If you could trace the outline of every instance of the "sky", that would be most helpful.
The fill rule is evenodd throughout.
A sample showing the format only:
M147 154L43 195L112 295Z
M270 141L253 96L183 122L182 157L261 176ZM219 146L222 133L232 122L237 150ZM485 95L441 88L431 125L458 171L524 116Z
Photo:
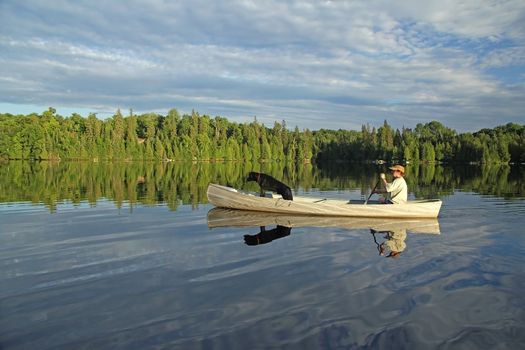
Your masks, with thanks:
M436 120L459 131L474 131L511 122L525 124L525 1L454 0L360 1L287 1L131 0L125 1L93 0L0 0L0 112L16 114L40 113L52 106L62 115L97 113L101 119L112 115L120 108L126 116L130 108L136 113L155 112L164 115L173 107L183 114L194 110L203 115L227 117L230 121L247 122L254 118L270 127L277 121L285 120L288 127L342 129L360 129L363 124L380 127L385 119L395 127L410 127Z

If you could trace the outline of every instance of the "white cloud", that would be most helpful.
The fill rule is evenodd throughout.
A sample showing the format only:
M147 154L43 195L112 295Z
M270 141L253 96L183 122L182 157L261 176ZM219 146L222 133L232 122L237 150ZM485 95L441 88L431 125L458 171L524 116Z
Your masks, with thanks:
M427 1L409 0L392 2L384 0L377 7L387 11L397 18L407 18L414 21L431 25L439 32L448 33L459 35L472 39L488 37L497 38L505 35L523 42L525 30L523 23L525 4L522 0L487 0L483 1L475 0L431 0Z
M487 68L494 68L510 66L525 66L525 47L509 47L511 48L498 49L494 50L487 55L482 61L481 66Z
M523 84L509 83L502 77L487 73L487 68L524 67L524 6L519 2L404 1L400 2L308 1L232 1L227 3L198 0L190 2L134 1L123 3L25 1L4 0L0 5L0 94L5 102L95 108L131 108L147 111L173 107L188 111L194 108L204 113L239 118L256 115L260 118L288 119L290 124L313 128L354 126L362 122L380 123L384 118L400 126L438 118L448 125L466 128L471 119L486 120L488 126L509 121L523 122Z

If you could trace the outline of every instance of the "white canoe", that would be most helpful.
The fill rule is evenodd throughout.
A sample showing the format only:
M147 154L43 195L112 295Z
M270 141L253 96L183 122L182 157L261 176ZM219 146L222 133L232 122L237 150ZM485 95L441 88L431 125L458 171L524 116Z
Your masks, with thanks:
M327 216L323 217L277 213L259 212L233 209L213 208L207 213L207 219L209 228L225 227L250 227L271 226L276 225L294 228L297 227L333 227L349 229L372 229L379 232L404 230L413 233L436 234L440 234L440 229L438 220L434 218L379 218L339 217Z
M252 194L239 191L233 188L215 184L209 184L207 192L207 197L209 202L217 207L235 209L267 212L306 215L329 216L364 217L387 218L437 218L442 204L441 200L436 199L409 201L403 204L381 204L377 202L369 202L365 206L364 201L349 201L337 199L321 198L302 196L294 196L293 202L280 197L276 198L260 197Z

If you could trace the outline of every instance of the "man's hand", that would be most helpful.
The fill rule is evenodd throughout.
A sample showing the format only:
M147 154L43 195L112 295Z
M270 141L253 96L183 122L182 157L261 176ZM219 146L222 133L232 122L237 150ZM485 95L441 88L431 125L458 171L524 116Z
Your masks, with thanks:
M380 176L381 179L385 180L386 178L385 174L383 173L381 173Z

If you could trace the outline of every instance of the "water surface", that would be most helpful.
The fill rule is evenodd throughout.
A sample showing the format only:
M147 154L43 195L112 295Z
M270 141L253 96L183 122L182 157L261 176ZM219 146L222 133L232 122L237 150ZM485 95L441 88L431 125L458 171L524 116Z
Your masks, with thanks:
M147 348L222 349L271 348L405 348L518 349L525 343L525 290L524 173L521 168L463 168L423 167L409 170L408 180L412 198L441 198L444 203L438 222L440 234L407 232L402 253L396 257L379 256L378 245L391 239L385 231L372 234L369 227L347 224L294 226L286 231L275 231L277 225L267 225L263 229L277 233L265 244L247 245L244 236L261 234L261 226L230 226L209 228L208 214L212 207L205 201L206 184L211 181L256 191L256 186L244 182L245 173L253 169L268 172L292 185L295 193L354 199L366 197L381 168L370 167L355 171L336 171L308 166L294 167L228 164L155 164L32 163L10 162L1 166L0 243L0 349L143 349Z

